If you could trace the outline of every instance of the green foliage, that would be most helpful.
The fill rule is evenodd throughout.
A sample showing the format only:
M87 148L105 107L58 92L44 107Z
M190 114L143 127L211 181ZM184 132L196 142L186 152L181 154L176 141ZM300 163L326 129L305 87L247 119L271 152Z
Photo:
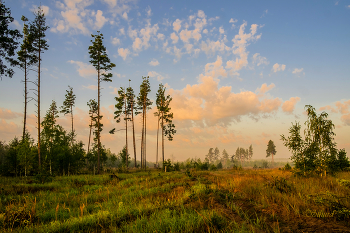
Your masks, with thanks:
M287 139L284 135L280 135L284 144L293 154L292 159L295 164L295 169L293 170L295 174L303 175L314 174L326 176L327 172L332 174L337 171L346 169L349 164L345 150L341 150L337 153L336 144L334 140L335 133L333 132L334 126L331 120L327 119L328 115L326 112L322 112L318 117L315 110L311 105L306 105L306 111L309 119L305 122L306 128L304 132L305 139L302 139L300 132L301 127L299 123L293 124L289 131L290 135Z
M268 168L269 166L268 167L268 162L265 160L263 160L262 165L261 167L264 168Z
M16 41L22 37L18 29L12 30L8 26L15 20L11 15L10 9L6 7L2 1L0 1L0 55L1 59L0 60L0 78L4 75L12 78L14 72L12 68L8 68L3 62L4 59L7 62L12 66L18 65L18 62L12 58L15 54L15 50L17 49L19 42Z
M276 152L276 146L275 146L273 141L271 140L269 140L266 151L266 157L269 157L271 154L272 156L276 154L277 150Z
M129 152L127 156L126 153L126 146L124 146L122 150L123 151L120 151L118 155L119 155L121 159L121 163L123 167L128 167L130 163L130 156Z
M217 165L217 169L220 169L218 170L223 169L223 166L221 160Z

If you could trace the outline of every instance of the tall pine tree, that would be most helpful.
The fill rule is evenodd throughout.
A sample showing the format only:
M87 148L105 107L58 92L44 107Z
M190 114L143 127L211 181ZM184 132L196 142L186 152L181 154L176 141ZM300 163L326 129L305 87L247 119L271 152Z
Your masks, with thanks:
M107 71L112 70L112 68L116 66L115 64L110 62L110 60L107 55L105 46L103 44L103 38L104 40L103 34L97 31L97 35L90 35L95 39L91 41L92 45L88 47L90 56L91 59L90 62L95 68L97 72L98 88L98 100L97 105L98 103L97 118L97 136L98 158L98 174L100 174L100 158L101 152L100 131L102 130L100 120L100 92L101 88L100 85L101 81L112 82L112 73L107 73Z
M76 97L74 93L73 92L73 88L69 86L68 85L69 90L66 90L65 99L63 103L63 106L61 106L61 113L64 113L64 115L69 114L71 115L71 140L73 146L74 136L73 118L73 106L75 105L75 101Z
M37 62L38 68L38 78L36 83L37 85L37 108L38 106L37 115L38 140L38 151L39 169L40 171L41 165L40 142L40 98L41 72L41 54L46 50L48 50L48 45L46 40L45 39L45 31L49 28L46 24L46 18L41 7L39 6L37 11L33 13L36 15L34 20L30 25L29 29L29 33L32 37L32 46L35 53L36 54L38 63Z

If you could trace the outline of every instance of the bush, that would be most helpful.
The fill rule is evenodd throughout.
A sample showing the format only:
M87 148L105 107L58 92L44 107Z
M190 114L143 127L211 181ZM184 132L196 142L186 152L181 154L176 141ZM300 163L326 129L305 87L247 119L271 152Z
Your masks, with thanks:
M217 166L217 169L223 169L223 167L222 162L219 162Z
M288 170L288 171L292 169L290 165L289 164L288 162L284 167L283 170Z

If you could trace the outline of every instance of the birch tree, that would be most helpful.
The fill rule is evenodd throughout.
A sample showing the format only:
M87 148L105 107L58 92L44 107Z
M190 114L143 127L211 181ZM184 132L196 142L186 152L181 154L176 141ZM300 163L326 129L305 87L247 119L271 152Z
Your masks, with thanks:
M90 62L95 68L97 72L98 90L98 100L97 104L98 108L97 113L97 136L98 158L98 174L100 174L100 157L101 151L100 132L102 129L100 121L101 117L100 116L100 94L101 86L100 88L101 81L112 82L112 73L107 73L107 71L112 70L112 68L116 66L115 64L110 62L110 60L107 55L105 46L103 44L103 38L104 40L103 34L97 31L97 35L90 35L95 39L91 41L92 45L88 47L90 56L91 59Z

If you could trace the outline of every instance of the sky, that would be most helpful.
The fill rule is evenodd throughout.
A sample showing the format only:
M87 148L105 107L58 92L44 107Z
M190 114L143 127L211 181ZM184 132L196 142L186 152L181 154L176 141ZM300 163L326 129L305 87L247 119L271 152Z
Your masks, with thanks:
M254 153L253 159L265 159L268 140L274 141L277 152L275 158L290 158L291 154L281 141L281 134L287 135L292 123L299 122L303 125L306 120L305 105L312 105L320 113L325 110L335 126L337 148L350 152L350 77L350 43L350 1L210 1L206 0L196 1L78 0L6 0L5 5L10 8L15 21L9 27L22 30L21 15L34 20L34 12L41 3L49 28L46 33L49 49L42 54L41 95L41 117L45 114L53 100L61 107L69 84L76 96L74 111L74 123L78 141L82 140L87 148L89 131L88 100L97 98L97 72L89 62L88 48L91 44L92 34L102 33L109 58L117 66L111 70L113 82L102 82L101 108L104 128L101 137L101 143L117 154L125 144L125 130L112 135L108 133L111 128L122 129L125 123L116 123L114 117L117 89L130 85L138 95L143 76L149 76L151 85L150 99L154 102L160 82L164 84L168 93L173 99L170 106L174 116L173 122L177 131L173 141L165 141L165 157L179 162L191 157L204 159L210 148L218 147L221 153L224 148L231 156L238 147L248 148L252 144ZM13 78L4 77L0 83L0 140L8 142L22 134L24 99L23 71L16 68ZM156 145L157 119L153 115L156 109L154 103L147 114L147 160L156 161ZM28 130L34 139L38 136L36 131L35 101L30 101L28 112ZM140 160L141 119L139 115L135 120L137 155ZM70 117L60 114L57 122L69 131ZM31 81L35 81L37 74L33 71L28 74ZM129 128L128 146L132 146L131 128ZM34 84L30 83L28 88L35 89ZM36 97L31 89L30 96Z

